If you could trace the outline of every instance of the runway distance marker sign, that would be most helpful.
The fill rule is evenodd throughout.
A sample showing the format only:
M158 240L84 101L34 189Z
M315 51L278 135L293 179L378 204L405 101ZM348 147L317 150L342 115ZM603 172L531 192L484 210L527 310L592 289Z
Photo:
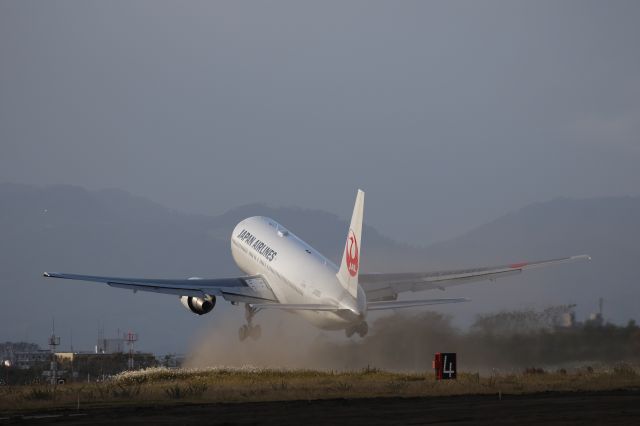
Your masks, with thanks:
M432 365L435 371L437 381L438 380L443 380L456 379L457 373L457 366L456 353L436 353L433 360Z

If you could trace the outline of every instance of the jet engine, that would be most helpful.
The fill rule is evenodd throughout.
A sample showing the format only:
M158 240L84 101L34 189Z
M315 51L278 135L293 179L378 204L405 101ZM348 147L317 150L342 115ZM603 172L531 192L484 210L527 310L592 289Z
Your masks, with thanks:
M207 296L203 298L197 297L186 296L182 296L180 299L183 306L192 312L196 314L201 315L206 314L213 310L216 303L216 296Z

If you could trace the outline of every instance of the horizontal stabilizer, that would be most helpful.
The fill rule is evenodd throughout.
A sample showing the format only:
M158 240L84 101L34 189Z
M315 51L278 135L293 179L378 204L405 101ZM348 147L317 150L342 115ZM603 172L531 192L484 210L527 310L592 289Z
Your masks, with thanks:
M380 310L395 309L414 307L432 305L466 302L471 300L464 298L446 298L444 299L411 300L407 301L392 301L372 302L368 303L367 308L368 311Z
M334 305L318 304L291 304L269 303L261 303L255 304L255 303L250 306L257 309L270 309L293 310L298 310L321 311L338 311L343 309Z

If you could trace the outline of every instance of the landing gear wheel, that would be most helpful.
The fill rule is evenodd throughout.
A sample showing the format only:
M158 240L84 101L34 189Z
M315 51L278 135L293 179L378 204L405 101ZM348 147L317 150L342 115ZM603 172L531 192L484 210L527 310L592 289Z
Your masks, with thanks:
M252 325L252 321L258 310L247 303L245 306L245 318L248 323L240 327L238 334L240 341L243 341L250 337L254 340L257 340L261 335L261 329L260 325Z
M364 322L360 324L357 330L358 335L362 338L366 336L368 332L368 324L365 322Z
M250 337L254 340L257 340L261 335L261 327L260 325L256 325L256 326L250 328L249 333L250 333Z
M356 331L352 328L347 328L349 329L345 329L345 334L347 338L351 338L355 332Z
M244 325L240 327L238 333L240 341L244 341L249 335L250 330L248 326L246 325Z

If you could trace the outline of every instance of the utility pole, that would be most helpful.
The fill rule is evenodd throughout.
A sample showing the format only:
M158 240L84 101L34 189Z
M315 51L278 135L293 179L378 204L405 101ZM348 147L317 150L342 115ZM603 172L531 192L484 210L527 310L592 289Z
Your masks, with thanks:
M603 319L603 310L604 300L601 296L599 299L599 314L601 319Z
M71 358L70 363L71 375L69 379L71 381L75 381L75 372L74 370L75 356L73 348L73 337L72 328L70 331L70 348Z

